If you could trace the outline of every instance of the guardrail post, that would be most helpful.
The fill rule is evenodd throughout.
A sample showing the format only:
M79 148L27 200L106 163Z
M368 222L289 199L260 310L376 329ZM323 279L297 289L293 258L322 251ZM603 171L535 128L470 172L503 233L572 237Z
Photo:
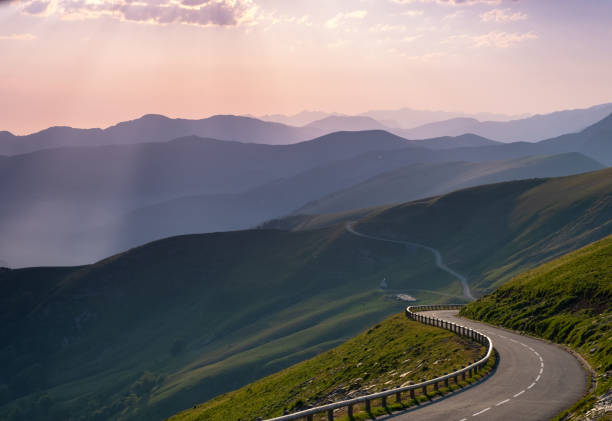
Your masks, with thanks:
M434 388L435 392L438 392L439 390L438 382L435 382L434 384Z
M427 391L426 386L425 384L422 388L422 391L423 395L427 396ZM427 379L422 379L422 382L425 382L426 380Z
M307 421L313 421L313 415L311 414L309 415L307 415Z
M445 380L445 387L448 388L449 388L449 380L447 377ZM448 373L444 373L445 377L447 374Z
M353 405L348 405L347 413L349 418L349 419L353 418Z
M414 389L412 387L410 390L410 397L412 400L416 400L415 393ZM415 384L411 381L410 384L411 385Z
M386 396L383 396L381 399L381 403L383 408L386 408L387 406L387 400Z
M331 409L327 411L327 415L328 421L333 421L334 419L333 410Z
M371 411L371 407L370 400L367 400L366 398L365 403L365 409L367 413L370 413Z
M401 392L396 392L395 396L396 400L396 403L401 403Z

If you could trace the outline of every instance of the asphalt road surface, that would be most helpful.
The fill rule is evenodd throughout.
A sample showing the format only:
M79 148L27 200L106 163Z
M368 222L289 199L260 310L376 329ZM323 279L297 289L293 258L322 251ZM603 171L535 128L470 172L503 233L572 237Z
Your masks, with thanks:
M415 409L385 417L397 421L421 420L444 421L540 421L548 421L580 399L586 390L587 384L586 372L575 357L558 346L487 325L458 317L457 310L425 312L429 315L470 327L488 335L491 339L500 356L499 364L494 374L482 382L464 391L451 395L434 403Z
M442 270L445 271L455 277L461 282L463 289L463 293L466 298L471 301L476 300L470 289L467 279L462 275L446 266L444 263L440 253L438 250L428 246L417 243L406 241L389 239L361 233L357 231L353 228L352 223L346 223L346 230L355 235L374 240L400 244L408 246L422 248L427 250L434 254L436 266Z

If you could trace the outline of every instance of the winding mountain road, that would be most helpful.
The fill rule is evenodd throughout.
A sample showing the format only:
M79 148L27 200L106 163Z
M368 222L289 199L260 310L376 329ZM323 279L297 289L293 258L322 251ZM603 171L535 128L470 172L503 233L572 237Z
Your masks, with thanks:
M494 374L481 383L460 392L410 410L379 418L401 421L408 421L417 419L431 421L542 421L549 420L571 406L583 396L587 387L587 375L580 363L574 356L560 347L547 342L467 319L459 318L456 310L440 311L425 312L425 314L469 327L490 336L499 355L499 364ZM352 234L366 238L423 248L432 252L435 256L437 266L459 279L463 285L464 297L474 300L466 278L444 265L439 251L430 247L406 241L393 240L356 232L349 222L345 228Z
M456 310L424 312L432 316L470 327L488 335L492 339L495 348L499 353L499 364L494 374L484 381L462 392L450 395L429 405L381 418L399 421L408 421L417 419L431 421L543 421L551 419L580 399L587 387L586 373L576 358L558 346L536 339L524 336L485 324L458 317Z
M455 277L461 282L463 289L463 294L468 300L473 301L475 298L472 293L467 280L464 276L446 266L443 261L440 252L436 249L422 244L406 241L389 239L361 233L357 231L353 228L353 223L347 223L346 226L347 231L357 236L374 240L400 244L425 249L434 254L436 266L442 270L445 271Z

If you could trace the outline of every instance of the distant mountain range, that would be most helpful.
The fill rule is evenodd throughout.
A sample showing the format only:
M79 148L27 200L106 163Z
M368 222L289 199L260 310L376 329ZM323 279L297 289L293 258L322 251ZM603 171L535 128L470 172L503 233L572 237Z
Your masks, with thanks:
M473 135L410 141L382 130L337 132L291 145L271 145L220 140L190 136L169 141L88 147L63 147L12 156L0 156L0 192L3 198L0 208L0 258L13 266L37 264L74 264L89 262L147 241L181 233L220 231L252 227L272 218L277 218L320 200L320 210L311 204L309 211L320 212L324 209L346 209L409 200L481 183L530 177L566 175L612 165L612 115L584 130L535 143L521 142L506 144ZM360 193L346 193L353 187L361 193L365 183L375 189L368 194L374 201L354 199ZM144 122L138 122L107 131L126 133ZM391 178L381 184L369 180L385 173ZM258 125L257 120L238 120ZM339 197L346 198L346 203L337 203ZM334 205L327 204L336 193ZM493 164L486 161L504 161Z
M382 124L386 127L392 127L402 129L412 128L425 124L456 118L470 118L477 119L481 121L508 121L528 117L528 115L510 115L490 113L477 113L473 114L457 112L435 111L417 110L409 108L402 108L395 110L374 110L359 114L357 117L365 117L374 119ZM339 113L330 113L319 111L303 111L294 115L287 115L277 114L260 116L259 118L265 121L271 121L296 126L304 126L319 120L334 116L339 117L348 117Z
M393 112L389 111L370 112L358 116L310 114L321 118L309 122L305 127L331 131L338 130L385 130L408 139L425 139L450 136L454 137L465 134L473 134L491 140L503 142L514 142L521 141L534 142L570 133L578 132L602 119L612 113L612 102L583 109L568 110L520 118L513 118L490 114L481 114L471 116L440 112L423 112L406 109ZM392 116L413 116L401 123ZM420 122L416 124L405 124L406 121ZM422 122L432 117L430 121Z
M481 121L471 118L457 118L430 123L425 125L396 133L406 138L418 139L442 136L455 136L466 133L476 134L494 140L505 142L513 142L522 141L533 142L562 135L568 133L578 132L604 118L612 113L612 102L584 109L569 110L534 116L522 119L507 121Z
M226 140L275 145L296 143L338 131L385 130L407 139L423 139L443 137L455 137L465 134L473 134L491 140L507 142L520 141L535 141L579 131L612 113L612 104L604 104L586 109L565 111L508 121L480 121L470 117L458 117L448 120L431 122L423 126L408 129L388 119L375 119L381 112L375 112L371 115L350 116L312 112L301 113L301 122L309 121L300 127L243 116L219 115L197 120L174 119L159 115L148 115L103 129L79 129L68 127L52 127L33 134L17 136L5 131L0 131L0 155L15 155L39 150L70 146L95 146L117 144L130 144L169 141L180 137L195 136ZM397 112L406 113L412 110L405 109Z
M307 204L293 213L299 214L314 214L335 213L396 203L402 203L425 197L429 197L468 187L518 179L551 177L583 173L604 168L603 164L577 153L568 153L558 155L529 157L503 161L488 161L476 163L464 162L419 163L381 174L346 189L340 190Z
M381 131L367 132L338 132L307 142L290 145L275 146L188 137L167 142L89 147L68 147L0 158L0 191L4 199L0 205L0 258L12 265L27 265L29 261L41 264L76 263L99 258L111 251L110 242L121 233L106 231L98 243L86 238L81 246L74 240L76 234L104 224L131 210L183 196L236 194L276 180L281 180L321 165L356 156L369 151L380 151L410 147L403 138ZM223 229L226 225L216 225L213 230ZM204 221L210 216L202 215Z
M123 122L105 129L76 129L68 127L53 127L31 135L15 136L8 132L0 132L0 155L13 155L45 149L69 146L93 146L117 144L130 144L167 141L181 137L194 136L213 138L221 140L232 140L252 143L275 144L289 144L311 139L326 133L325 131L314 127L292 127L277 123L263 121L251 118L227 115L219 115L199 120L173 119L159 115L145 115L139 119Z

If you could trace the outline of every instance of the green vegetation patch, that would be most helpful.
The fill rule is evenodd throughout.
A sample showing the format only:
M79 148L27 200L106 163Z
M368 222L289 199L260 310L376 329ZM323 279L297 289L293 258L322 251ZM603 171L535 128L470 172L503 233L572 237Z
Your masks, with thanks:
M380 209L359 220L355 227L357 231L383 237L420 243L439 249L447 265L466 276L477 293L487 293L525 271L612 234L612 167L603 170L568 177L523 180L482 186L461 190L433 198L420 200L393 207Z
M612 235L604 239L520 275L491 294L484 297L462 309L461 315L533 334L552 341L567 345L582 355L598 373L599 383L597 390L578 405L584 409L588 408L588 402L594 402L595 396L612 388L612 379L610 375L612 366Z
M238 419L249 420L258 416L269 417L282 415L284 410L294 411L376 392L406 384L436 377L477 359L485 352L483 347L442 329L427 326L408 320L403 313L392 317L360 334L341 345L317 356L250 384L238 390L222 395L193 409L178 414L171 420L205 420L209 421Z

